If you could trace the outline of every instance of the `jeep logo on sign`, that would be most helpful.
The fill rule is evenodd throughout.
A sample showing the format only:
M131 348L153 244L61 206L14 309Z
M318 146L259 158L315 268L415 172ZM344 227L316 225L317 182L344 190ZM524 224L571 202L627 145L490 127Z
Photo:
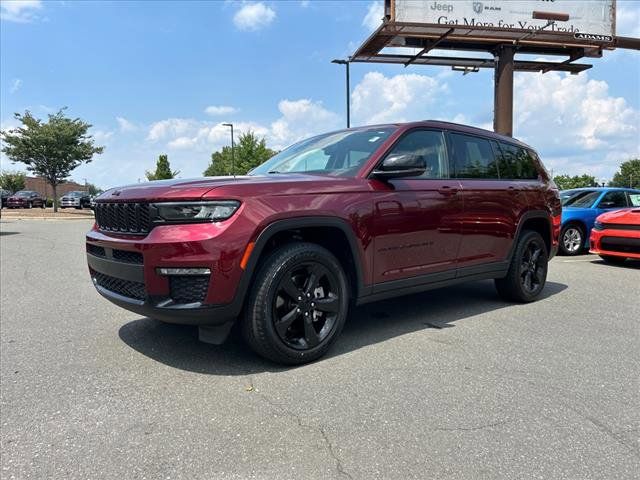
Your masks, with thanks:
M482 13L483 9L483 3L481 2L473 2L473 8L474 12L479 13L477 14Z

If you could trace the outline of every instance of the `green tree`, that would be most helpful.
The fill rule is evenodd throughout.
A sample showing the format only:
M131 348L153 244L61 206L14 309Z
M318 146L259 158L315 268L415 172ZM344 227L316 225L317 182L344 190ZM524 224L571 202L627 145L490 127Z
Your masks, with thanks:
M157 180L172 179L176 177L180 172L171 170L170 163L166 154L160 154L156 164L156 168L155 172L146 171L145 175L149 181Z
M20 172L4 171L0 173L0 187L13 193L25 189L25 179L26 177L24 173Z
M36 118L28 111L23 114L15 113L15 117L23 125L14 129L0 132L0 136L5 144L1 150L14 162L20 162L26 165L27 170L45 178L53 188L54 211L57 211L58 198L57 193L57 187L67 179L72 171L83 163L89 163L95 154L102 154L104 147L95 146L92 136L87 133L91 125L78 118L72 119L65 116L66 108L62 108L57 113L48 115L48 121L44 122Z
M595 177L587 174L577 175L573 176L565 175L558 175L553 178L554 181L560 190L564 190L576 188L588 187L592 187L598 184Z
M609 184L610 186L621 187L640 188L640 159L631 159L621 164L618 172L614 176L612 180Z
M244 175L276 154L277 152L268 148L264 138L258 138L253 132L249 131L240 135L234 149L234 164L235 174L240 175ZM211 156L211 161L208 167L203 173L206 176L219 176L232 174L232 149L228 146L224 146L221 151L214 152Z
M87 186L87 192L92 196L96 196L102 193L104 190L91 183L87 183L86 188Z

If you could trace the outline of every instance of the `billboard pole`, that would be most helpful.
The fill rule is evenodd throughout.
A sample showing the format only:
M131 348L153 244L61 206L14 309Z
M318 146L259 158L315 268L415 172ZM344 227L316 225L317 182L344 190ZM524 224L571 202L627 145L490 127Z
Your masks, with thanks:
M499 47L496 53L497 60L495 69L494 80L494 132L509 136L513 136L513 92L514 70L514 47L509 45L504 45Z

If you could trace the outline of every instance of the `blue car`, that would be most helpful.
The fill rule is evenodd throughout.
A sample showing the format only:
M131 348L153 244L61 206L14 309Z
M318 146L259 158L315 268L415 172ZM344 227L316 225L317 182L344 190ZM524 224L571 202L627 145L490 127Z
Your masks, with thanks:
M597 216L605 212L623 208L640 206L640 190L608 187L604 188L594 187L561 191L561 200L563 205L562 218L562 225L560 237L560 251L566 255L577 255L583 252L588 245L591 230Z

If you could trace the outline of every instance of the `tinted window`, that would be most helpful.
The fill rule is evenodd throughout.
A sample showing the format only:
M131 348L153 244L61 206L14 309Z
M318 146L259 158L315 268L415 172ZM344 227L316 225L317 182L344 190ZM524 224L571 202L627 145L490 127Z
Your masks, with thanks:
M409 133L403 137L392 149L386 156L407 155L415 155L423 159L426 166L426 170L424 174L417 178L447 178L447 160L444 135L441 131L417 130Z
M575 196L570 199L563 205L569 207L590 208L599 197L602 193L598 191L591 191L584 195Z
M581 198L587 195L591 194L595 192L599 195L599 192L595 191L590 191L569 191L561 192L561 201L563 206L568 206L579 200Z
M501 178L510 179L538 179L538 174L532 154L527 149L506 143L500 142L501 154L499 160L499 167Z
M499 178L496 160L494 154L491 144L488 140L478 137L454 133L451 136L452 155L453 159L452 174L453 178L484 178L495 179Z
M598 206L600 208L623 208L628 206L627 203L626 195L624 191L612 191L606 193L603 197Z

